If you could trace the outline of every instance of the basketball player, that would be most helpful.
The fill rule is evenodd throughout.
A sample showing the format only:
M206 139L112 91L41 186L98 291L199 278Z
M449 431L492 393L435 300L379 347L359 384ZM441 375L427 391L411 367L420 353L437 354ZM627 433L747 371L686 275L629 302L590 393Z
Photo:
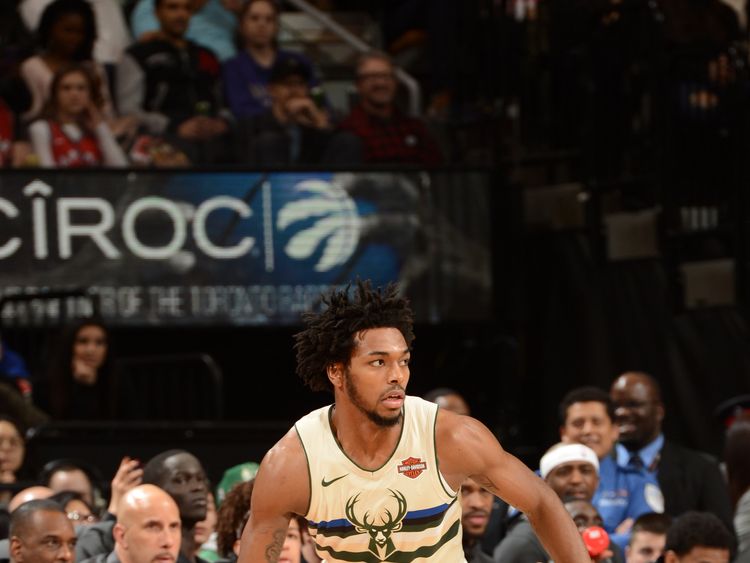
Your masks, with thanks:
M256 478L248 523L242 536L239 563L277 562L287 531L290 514L305 516L319 556L328 563L351 562L465 562L461 538L461 504L456 495L467 476L525 513L552 559L558 563L590 562L579 533L555 493L514 457L504 451L490 431L477 420L440 409L434 404L404 394L409 380L410 349L413 338L412 315L406 301L398 297L395 286L373 291L368 283L358 282L353 298L345 291L334 291L324 299L325 312L305 315L306 330L296 335L297 373L312 390L333 390L335 404L316 410L304 417L266 454Z

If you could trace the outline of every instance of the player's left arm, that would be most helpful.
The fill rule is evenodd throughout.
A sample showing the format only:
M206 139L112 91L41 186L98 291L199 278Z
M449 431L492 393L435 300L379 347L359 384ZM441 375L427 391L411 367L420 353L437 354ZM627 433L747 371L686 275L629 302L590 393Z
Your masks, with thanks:
M557 496L544 482L516 458L504 450L491 432L480 422L473 418L439 410L436 429L438 458L441 472L453 489L457 491L464 478L470 477L491 492L525 513L539 538L552 559L558 563L579 563L590 560L578 530Z

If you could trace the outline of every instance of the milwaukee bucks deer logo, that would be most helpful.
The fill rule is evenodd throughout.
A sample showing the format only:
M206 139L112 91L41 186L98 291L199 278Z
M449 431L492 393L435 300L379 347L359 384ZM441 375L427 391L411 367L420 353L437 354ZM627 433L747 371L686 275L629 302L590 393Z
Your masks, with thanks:
M368 533L370 537L368 550L377 556L381 561L385 561L395 550L395 546L391 537L393 533L399 531L402 527L403 520L407 513L407 503L403 493L389 489L391 498L396 499L397 505L395 517L390 508L384 508L379 515L373 515L370 521L370 512L366 510L361 520L356 516L355 507L359 499L359 493L346 502L346 516L358 533Z

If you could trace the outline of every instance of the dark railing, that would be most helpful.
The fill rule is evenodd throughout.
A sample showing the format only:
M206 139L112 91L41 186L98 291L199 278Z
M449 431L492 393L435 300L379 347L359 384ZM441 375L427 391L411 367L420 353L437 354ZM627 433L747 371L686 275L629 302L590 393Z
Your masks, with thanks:
M125 420L151 420L156 421L179 420L185 421L208 420L219 420L223 418L223 373L212 357L204 353L187 353L124 358L117 360L114 369L115 408L117 418Z
M217 422L111 421L81 422L71 421L49 423L36 429L28 440L28 459L31 466L42 467L47 461L63 458L75 458L96 466L105 480L103 487L109 486L108 480L114 475L122 457L126 455L145 462L153 456L168 449L177 448L189 450L201 460L212 482L218 483L224 470L234 465L249 461L259 462L265 454L290 428L292 421Z

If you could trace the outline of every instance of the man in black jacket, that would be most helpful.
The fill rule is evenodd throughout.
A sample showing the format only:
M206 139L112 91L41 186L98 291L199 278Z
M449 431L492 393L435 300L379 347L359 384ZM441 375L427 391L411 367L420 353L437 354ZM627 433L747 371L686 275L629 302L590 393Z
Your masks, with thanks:
M239 126L243 154L242 160L252 164L269 165L348 165L361 163L361 145L355 135L336 131L332 128L329 115L322 98L314 99L308 85L311 78L309 68L294 57L277 60L271 69L268 88L272 104L267 112L245 120Z
M136 116L140 122L151 134L164 136L185 151L194 162L218 162L228 158L222 153L229 126L229 113L224 109L221 96L220 67L218 60L211 51L185 38L192 11L190 0L155 0L156 14L160 24L160 31L151 39L139 42L128 48L117 69L116 85L118 110L123 114Z
M730 505L727 489L716 462L707 454L686 448L666 440L662 432L662 423L665 412L658 383L650 375L640 372L627 372L618 377L612 385L610 393L615 406L615 417L621 433L617 447L617 461L619 465L639 469L649 478L657 482L663 494L665 503L665 513L675 517L690 510L707 511L718 516L728 529L732 531L732 509Z

